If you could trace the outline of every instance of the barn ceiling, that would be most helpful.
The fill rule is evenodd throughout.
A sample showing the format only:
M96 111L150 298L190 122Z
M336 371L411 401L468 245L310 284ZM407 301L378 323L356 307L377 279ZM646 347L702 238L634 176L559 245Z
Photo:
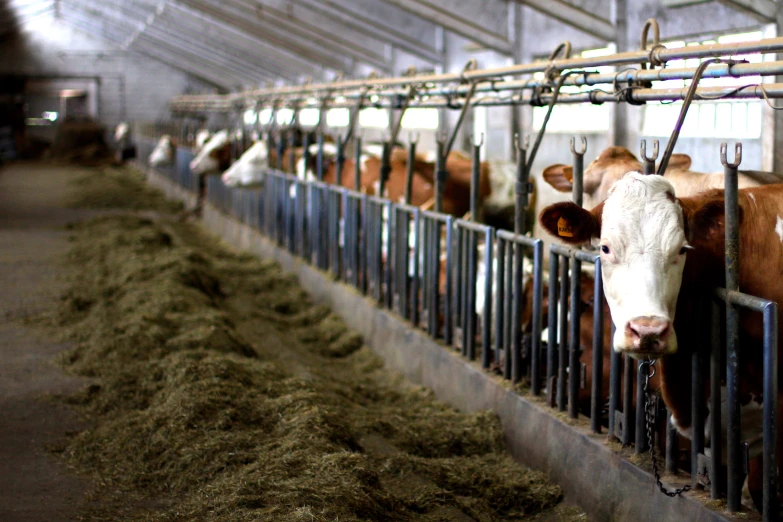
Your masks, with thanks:
M515 3L525 5L600 40L613 41L616 29L610 21L582 7L586 2L578 0L449 0L445 1L423 0L0 0L0 38L38 16L54 13L63 21L123 49L145 54L228 90L279 81L291 83L310 76L315 80L328 80L343 72L349 76L371 69L383 74L393 73L393 49L401 50L427 63L437 65L444 63L443 30L460 35L480 47L514 57L513 12ZM719 0L725 4L768 21L776 11L777 4L769 0ZM673 4L684 0L663 0Z

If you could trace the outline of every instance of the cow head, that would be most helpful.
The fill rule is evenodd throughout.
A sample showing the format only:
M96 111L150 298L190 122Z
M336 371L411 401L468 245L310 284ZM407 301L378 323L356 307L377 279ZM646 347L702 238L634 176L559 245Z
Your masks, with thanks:
M122 122L118 124L115 130L115 134L114 138L116 142L119 142L126 138L129 134L129 130L130 130L128 122Z
M212 135L210 131L206 129L202 129L197 132L195 139L195 147L196 151L200 151L209 141L211 139Z
M149 157L149 164L154 167L157 166L164 166L173 164L176 145L176 140L168 135L162 135Z
M215 171L228 168L230 164L230 138L227 130L221 130L212 137L204 146L190 163L190 168L194 175L201 175Z
M225 184L229 186L245 185L260 181L263 174L263 170L269 167L269 151L266 141L261 140L255 143L222 175L222 179Z
M618 146L613 146L606 149L583 171L583 188L586 203L596 204L606 199L612 186L628 172L642 171L642 164L628 149ZM543 178L558 191L571 193L573 185L573 168L562 164L557 164L546 168L543 174ZM666 170L689 170L691 163L691 158L685 154L672 154Z
M539 218L542 225L549 233L568 243L581 244L591 241L598 242L600 253L604 290L616 328L613 343L615 351L627 353L635 357L657 357L677 351L677 338L673 326L674 315L681 285L687 250L691 248L686 238L687 221L700 222L690 211L684 212L671 184L661 176L645 176L637 172L631 172L614 184L606 201L589 211L570 202L563 202L544 208Z

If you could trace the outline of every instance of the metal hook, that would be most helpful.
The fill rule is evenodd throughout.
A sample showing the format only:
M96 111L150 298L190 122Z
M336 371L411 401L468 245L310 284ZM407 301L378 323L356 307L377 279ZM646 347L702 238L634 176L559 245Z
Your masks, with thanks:
M416 132L409 132L409 144L413 144L414 145L418 144L420 138L420 134L417 130Z
M581 145L582 143L581 151L577 151L575 147L575 138L572 136L570 139L570 147L572 154L580 155L581 156L585 154L587 147L587 141L585 136L581 136Z
M471 70L475 70L477 67L477 61L475 58L471 58L467 63L463 69L463 73Z
M727 142L722 142L720 146L720 155L721 163L726 167L730 167L735 168L739 166L741 162L742 158L742 146L741 142L735 143L735 154L734 161L731 163L728 162L727 157Z
M403 76L415 76L417 71L417 70L416 66L411 65L413 66L409 66L403 74Z
M449 138L448 134L443 130L439 130L436 135L436 143L443 145L445 145Z
M475 134L472 138L473 146L476 147L480 147L484 145L484 140L485 136L483 132L481 133L480 134L480 138L479 142L475 142Z
M640 50L647 50L647 40L649 31L652 27L653 33L653 46L660 45L660 30L658 22L655 18L649 18L645 23L642 30L640 42Z
M640 145L640 151L642 160L645 161L654 162L658 158L659 152L659 142L657 139L653 140L653 151L652 156L647 157L646 144L646 140L642 138Z

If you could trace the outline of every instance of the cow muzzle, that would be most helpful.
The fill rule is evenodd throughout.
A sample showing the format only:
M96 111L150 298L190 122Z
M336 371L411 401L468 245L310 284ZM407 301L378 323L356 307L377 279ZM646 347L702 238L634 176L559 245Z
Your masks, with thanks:
M632 357L650 357L655 358L663 356L668 351L670 335L672 331L670 320L662 317L650 316L642 316L631 319L626 323L625 330L626 350Z

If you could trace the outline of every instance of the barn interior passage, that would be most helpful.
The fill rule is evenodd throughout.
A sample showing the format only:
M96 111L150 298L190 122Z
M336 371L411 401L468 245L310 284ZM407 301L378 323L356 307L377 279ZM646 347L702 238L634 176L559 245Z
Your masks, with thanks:
M780 520L783 492L782 386L783 262L782 2L778 0L489 0L484 2L405 0L0 0L0 193L7 308L2 330L8 424L2 459L12 471L0 488L11 519L415 520L573 519L618 520ZM48 329L41 341L27 340L36 328Z

